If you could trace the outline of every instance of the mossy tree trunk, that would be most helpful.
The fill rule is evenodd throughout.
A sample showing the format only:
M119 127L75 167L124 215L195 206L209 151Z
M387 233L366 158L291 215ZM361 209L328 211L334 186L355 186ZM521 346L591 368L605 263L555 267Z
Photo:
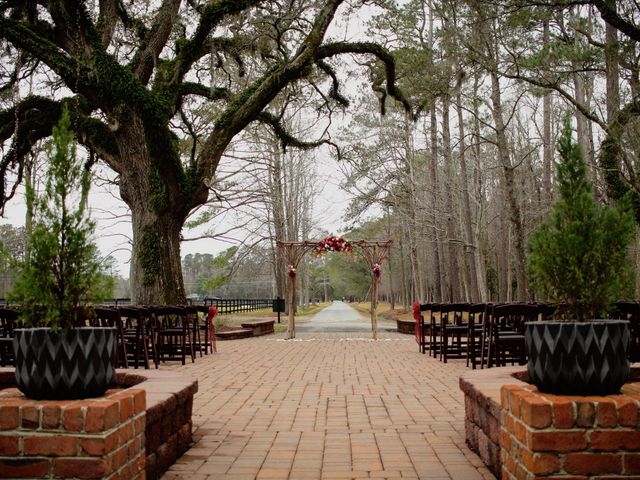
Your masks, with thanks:
M180 233L183 225L165 215L156 215L141 206L132 206L133 240L130 273L132 298L135 303L146 305L159 304L181 304L185 302L185 294L181 266L180 243Z
M158 166L163 160L152 158L152 148L144 141L145 137L144 125L140 118L130 111L129 120L118 132L116 139L121 161L130 167L120 173L120 190L121 196L131 210L133 237L130 270L130 279L133 302L141 304L177 304L185 302L185 294L181 267L180 236L183 224L195 198L191 197L179 180L181 169L176 168L176 176L167 172L163 175L159 173Z

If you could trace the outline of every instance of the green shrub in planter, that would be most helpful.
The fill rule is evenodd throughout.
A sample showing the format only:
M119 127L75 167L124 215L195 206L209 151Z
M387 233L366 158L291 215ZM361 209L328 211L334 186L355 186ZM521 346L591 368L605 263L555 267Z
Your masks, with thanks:
M28 328L16 330L14 345L16 357L16 379L19 387L29 398L77 398L100 395L114 379L115 350L116 342L115 330L110 328L75 328L83 305L102 300L109 292L108 277L102 273L96 247L91 239L95 227L89 216L87 202L90 184L90 171L77 157L68 113L65 109L58 126L53 129L53 144L50 150L50 160L42 194L37 197L32 187L27 185L27 207L33 212L34 224L28 240L26 258L19 266L19 277L10 296L11 301L21 304L21 323Z
M624 201L615 206L602 205L594 198L592 184L587 175L587 166L578 144L573 142L570 124L567 119L557 145L560 159L557 169L558 200L554 205L549 218L529 239L529 271L532 285L540 297L561 304L558 313L570 322L532 322L526 325L525 339L529 357L528 369L530 378L541 390L556 393L603 394L617 392L628 376L629 367L626 355L629 338L628 325L623 321L595 321L605 316L613 301L625 295L633 284L633 263L629 256L629 246L635 235L635 221L629 203Z

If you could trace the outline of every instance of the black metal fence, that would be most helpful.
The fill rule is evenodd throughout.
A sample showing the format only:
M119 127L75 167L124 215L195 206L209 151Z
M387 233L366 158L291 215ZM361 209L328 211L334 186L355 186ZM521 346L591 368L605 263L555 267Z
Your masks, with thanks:
M199 300L189 299L188 301L190 305L203 306L208 306L215 305L221 315L222 314L257 311L261 309L272 309L274 299L230 299L208 298L204 298ZM131 305L131 298L115 298L101 302L105 305L120 306ZM6 305L6 300L0 297L0 306Z
M131 299L129 298L113 298L115 299L110 299L103 302L101 302L105 305L120 306L124 306L131 305Z
M264 309L271 309L273 304L273 299L231 299L205 298L201 300L196 300L190 299L189 302L192 305L216 306L220 314L248 312Z

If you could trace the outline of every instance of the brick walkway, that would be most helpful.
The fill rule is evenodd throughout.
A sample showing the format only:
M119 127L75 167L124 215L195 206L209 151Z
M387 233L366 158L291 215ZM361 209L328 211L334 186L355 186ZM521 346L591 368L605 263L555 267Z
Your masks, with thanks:
M197 377L200 383L194 406L194 446L164 475L163 480L182 479L345 479L354 478L473 479L494 478L464 443L464 398L458 387L458 377L466 368L463 361L445 364L420 354L412 337L393 333L382 334L380 341L374 343L360 334L300 334L295 341L283 341L280 335L217 343L220 351L215 355L197 359L194 365L168 367Z

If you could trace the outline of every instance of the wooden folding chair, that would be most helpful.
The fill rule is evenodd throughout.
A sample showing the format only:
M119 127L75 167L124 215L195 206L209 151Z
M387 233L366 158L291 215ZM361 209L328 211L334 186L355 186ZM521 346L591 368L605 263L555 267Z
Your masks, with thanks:
M469 304L465 303L451 303L440 307L440 332L441 336L440 353L440 360L447 364L448 358L467 358L467 353L468 313Z
M156 347L159 357L159 361L176 360L180 360L184 366L186 363L186 356L188 353L193 363L195 358L191 336L191 331L187 316L186 309L181 306L161 306L159 307L149 307L156 318L156 337L157 343Z
M618 318L629 321L630 339L628 352L629 362L640 362L640 303L633 301L619 301L614 304L615 309L611 317L614 318Z
M429 347L428 335L430 337L430 331L431 325L430 316L431 304L427 303L428 304L420 304L418 310L415 320L416 324L416 342L418 343L420 352L425 354ZM425 314L427 317L427 322L425 319ZM428 314L424 312L429 312Z
M158 362L155 350L154 331L152 318L148 310L140 307L130 306L126 307L117 307L124 324L124 336L128 346L127 350L129 357L129 364L132 364L137 369L140 365L146 369L150 369L150 357L153 361L157 369L158 367Z
M487 366L504 366L508 363L526 364L526 357L524 337L524 323L528 321L537 321L539 317L539 309L537 305L516 303L510 304L494 305L489 316L489 326L487 352Z
M91 324L94 326L109 327L115 327L117 331L117 341L116 364L122 368L128 368L127 341L124 334L124 329L122 319L118 310L111 308L95 307L93 310L96 318L91 319Z
M13 344L14 330L16 326L19 315L19 312L8 308L0 307L0 366L13 366L15 362Z
M201 358L203 355L203 351L208 350L206 343L202 341L201 332L201 326L199 320L199 315L198 308L193 305L187 305L185 308L187 317L187 321L190 326L191 330L192 349L194 353L199 352Z
M430 321L429 334L430 339L429 344L429 354L435 358L435 357L439 356L441 349L442 336L441 327L441 310L444 304L435 303L430 304L429 321Z
M467 329L467 366L471 365L471 369L476 369L480 359L482 335L483 331L485 312L488 304L481 303L476 304L469 304L467 311L468 316Z

